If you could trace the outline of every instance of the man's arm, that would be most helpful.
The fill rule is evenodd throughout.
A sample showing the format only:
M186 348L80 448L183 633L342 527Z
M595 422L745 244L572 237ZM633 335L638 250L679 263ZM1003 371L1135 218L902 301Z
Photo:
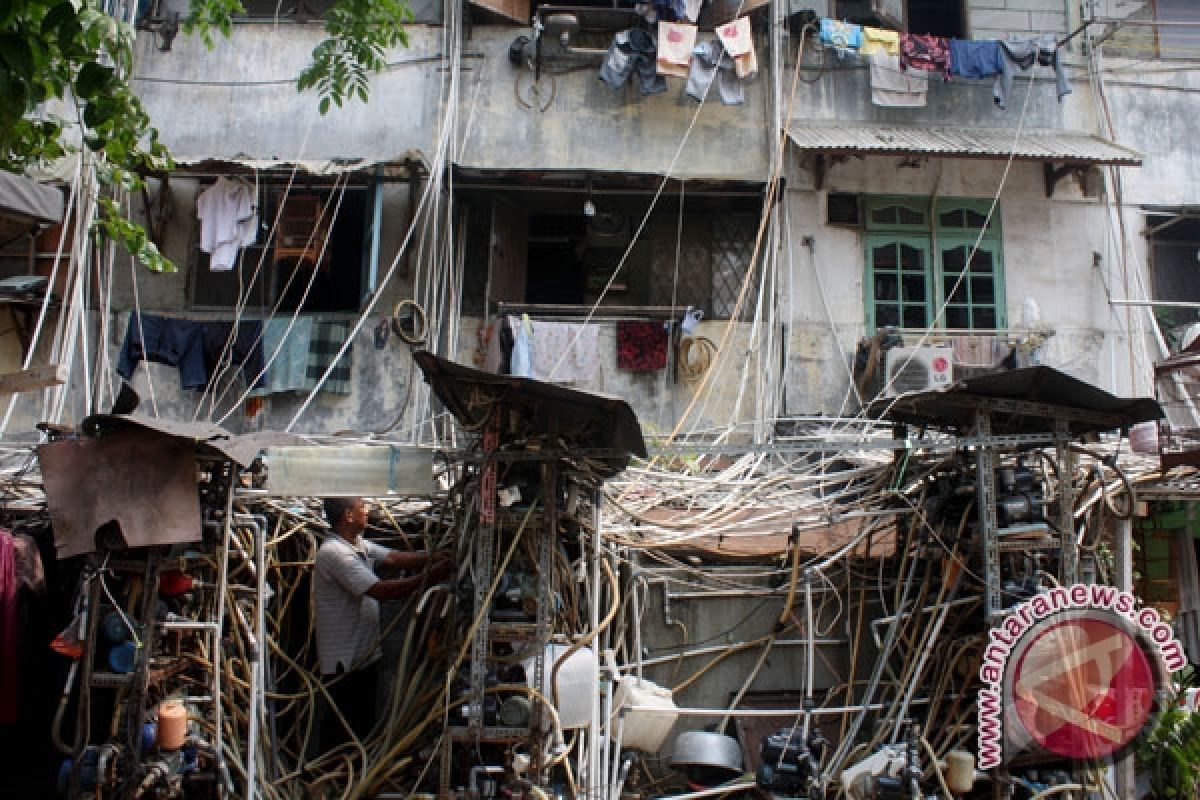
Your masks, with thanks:
M423 569L430 560L430 554L425 551L405 551L389 550L383 562L385 566L395 569L412 570Z
M449 560L436 557L431 558L428 554L420 553L420 565L426 569L422 574L409 577L379 580L366 591L367 595L381 601L394 599L406 596L416 591L425 583L437 581L453 573L453 565ZM403 564L393 564L393 556L409 557L418 554L410 553L392 552L385 563L389 566L408 568L410 563L406 557Z

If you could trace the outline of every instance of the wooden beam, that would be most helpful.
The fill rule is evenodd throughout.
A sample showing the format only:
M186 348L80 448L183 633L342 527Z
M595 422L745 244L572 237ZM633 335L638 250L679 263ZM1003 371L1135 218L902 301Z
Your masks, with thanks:
M68 371L65 366L53 364L33 366L28 369L15 372L0 374L0 395L16 394L48 388L66 383L68 376Z

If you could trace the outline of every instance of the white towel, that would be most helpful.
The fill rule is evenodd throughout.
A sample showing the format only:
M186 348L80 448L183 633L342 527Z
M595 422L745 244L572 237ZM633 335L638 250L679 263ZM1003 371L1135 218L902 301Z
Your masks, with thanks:
M656 62L658 74L687 77L688 71L697 34L697 26L681 23L659 21Z
M899 56L890 55L883 51L877 51L871 55L871 71L872 103L879 106L892 107L925 107L928 86L928 78L926 74L916 74L905 71L900 65Z

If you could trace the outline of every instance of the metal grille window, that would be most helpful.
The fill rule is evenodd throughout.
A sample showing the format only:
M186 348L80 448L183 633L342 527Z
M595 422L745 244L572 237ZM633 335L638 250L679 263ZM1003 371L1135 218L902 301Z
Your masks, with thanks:
M866 299L869 328L893 327L922 330L931 327L968 330L990 330L1005 327L1004 285L998 214L994 215L971 260L967 260L986 219L989 201L943 198L932 210L925 198L876 197L867 199Z
M682 236L678 236L677 220L666 218L659 220L654 233L653 268L648 301L650 305L692 306L703 309L710 318L729 318L732 314L741 288L751 267L758 217L748 213L701 212L687 215L683 225ZM677 239L679 256L676 270L676 251ZM744 307L740 316L747 314Z

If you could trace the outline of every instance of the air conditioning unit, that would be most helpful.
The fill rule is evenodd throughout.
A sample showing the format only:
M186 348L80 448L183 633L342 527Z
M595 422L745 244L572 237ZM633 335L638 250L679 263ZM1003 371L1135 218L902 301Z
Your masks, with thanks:
M951 347L939 345L924 345L916 347L897 347L887 350L884 392L887 397L906 393L924 391L947 387L953 380L953 351Z

